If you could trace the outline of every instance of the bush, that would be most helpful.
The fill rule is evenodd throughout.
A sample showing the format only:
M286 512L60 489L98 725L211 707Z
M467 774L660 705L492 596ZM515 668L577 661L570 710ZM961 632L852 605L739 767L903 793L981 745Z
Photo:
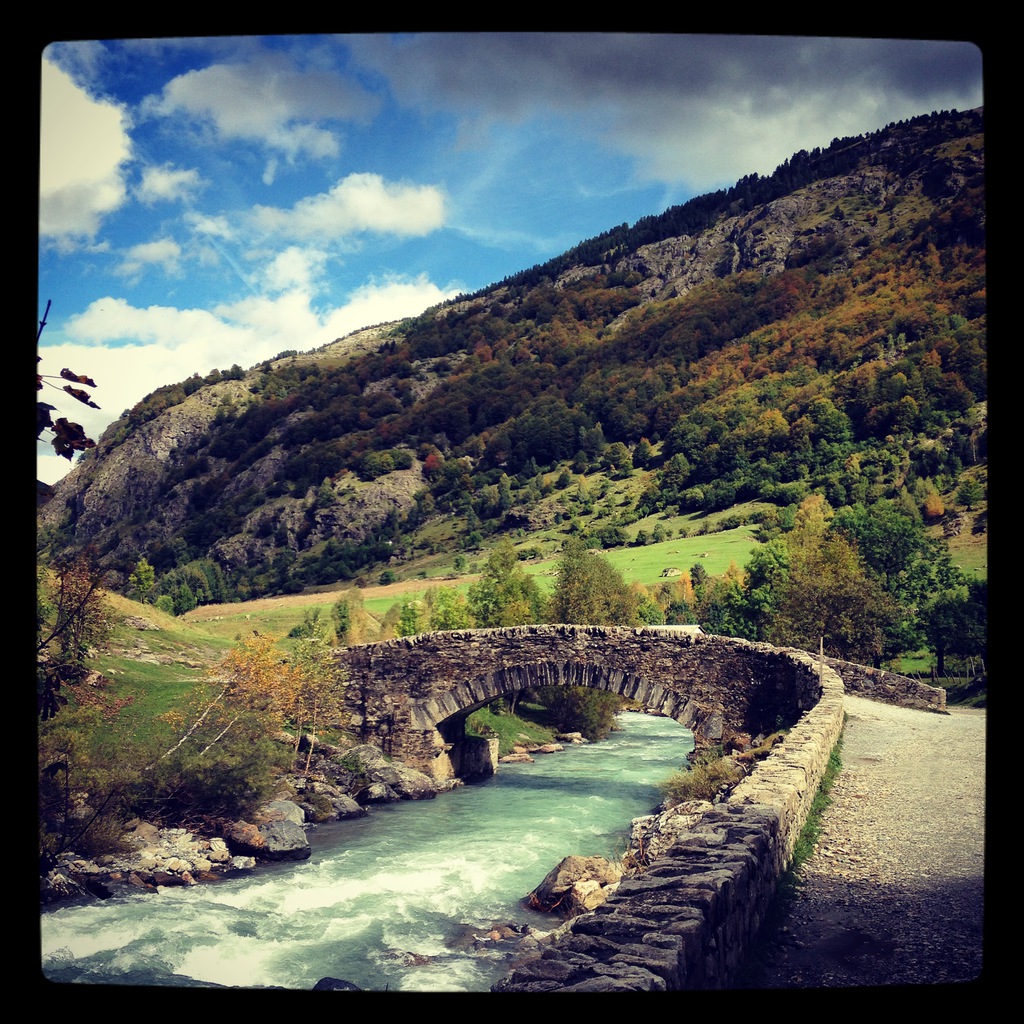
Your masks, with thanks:
M700 760L688 771L675 772L658 785L666 804L671 807L688 800L700 800L713 801L723 786L732 786L743 777L744 771L729 758L716 758L705 760Z
M133 810L142 817L177 821L218 816L232 818L249 813L273 794L276 774L291 767L292 749L258 732L243 728L237 736L230 736L199 756L183 748L156 765L133 793Z
M40 723L38 742L38 786L39 836L41 863L51 863L53 857L70 849L85 856L117 850L123 833L122 823L127 817L124 793L138 773L132 769L140 758L129 740L112 739L109 730L104 729L100 710L92 707L67 707L56 717Z
M554 686L540 688L538 692L540 701L548 710L552 723L559 732L580 732L586 740L595 741L607 738L615 726L615 717L625 704L625 699L621 695L602 690L593 689L583 686Z

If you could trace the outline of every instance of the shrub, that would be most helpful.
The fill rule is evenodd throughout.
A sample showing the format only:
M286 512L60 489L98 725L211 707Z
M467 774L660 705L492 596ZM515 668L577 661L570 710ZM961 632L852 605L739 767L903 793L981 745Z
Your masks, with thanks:
M258 731L240 728L236 736L232 734L200 754L183 748L156 764L133 794L132 807L140 816L177 821L220 816L232 818L249 813L274 793L276 773L291 767L291 749Z
M100 710L95 707L68 707L58 716L40 724L38 740L38 786L39 836L41 863L51 864L54 856L70 849L84 856L117 850L122 836L122 822L126 817L124 793L137 773L133 768L140 758L130 741L115 739L104 729Z
M743 777L743 770L729 758L716 758L705 761L700 759L689 771L675 772L658 785L667 805L671 807L688 800L702 800L713 801L723 786L732 786Z

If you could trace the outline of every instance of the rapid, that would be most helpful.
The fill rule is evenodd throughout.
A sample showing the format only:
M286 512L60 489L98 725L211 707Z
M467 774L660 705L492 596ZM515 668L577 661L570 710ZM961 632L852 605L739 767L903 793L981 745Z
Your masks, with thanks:
M495 776L427 800L374 807L367 817L317 826L308 832L313 854L307 861L262 866L248 875L199 885L43 909L40 926L43 976L51 982L111 985L311 989L321 977L339 978L371 991L485 991L507 971L516 951L507 944L459 942L468 933L478 934L494 923L532 924L546 932L561 920L528 910L519 902L568 854L617 858L624 852L632 818L650 813L661 798L656 784L681 765L694 744L692 734L670 718L625 712L610 739L536 757L535 763L502 765Z

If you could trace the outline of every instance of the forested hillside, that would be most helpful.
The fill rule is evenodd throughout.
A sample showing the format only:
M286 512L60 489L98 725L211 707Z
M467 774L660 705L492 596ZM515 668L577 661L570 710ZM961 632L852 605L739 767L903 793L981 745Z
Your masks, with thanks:
M799 609L779 602L808 581L856 570L847 598L878 611L869 634L840 653L878 659L914 649L927 627L924 611L945 595L981 608L984 595L952 564L942 538L970 523L983 533L987 463L986 265L983 120L980 112L942 112L794 156L767 179L752 175L732 188L615 229L478 293L311 352L290 352L246 370L236 366L159 389L121 417L61 483L40 513L42 549L52 555L90 546L123 588L142 558L155 570L152 598L164 595L177 613L200 603L285 593L398 571L420 555L448 548L480 555L504 537L526 546L538 527L597 548L644 543L657 516L724 512L744 502L762 545L755 559L723 584L713 614L683 598L673 615L724 632L763 637L774 618L776 639L802 641L805 625L784 626ZM594 515L594 497L628 478L618 505Z

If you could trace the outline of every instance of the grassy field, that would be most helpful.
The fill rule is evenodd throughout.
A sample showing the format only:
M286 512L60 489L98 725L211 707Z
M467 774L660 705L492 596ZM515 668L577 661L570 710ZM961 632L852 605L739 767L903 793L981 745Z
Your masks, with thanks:
M189 621L166 614L150 605L142 605L116 594L107 594L113 627L109 644L94 661L93 667L110 681L106 694L112 703L123 704L117 716L123 722L132 722L132 732L141 739L160 729L159 716L177 706L233 644L233 637L220 637ZM130 622L134 618L144 620L154 628L139 629Z

